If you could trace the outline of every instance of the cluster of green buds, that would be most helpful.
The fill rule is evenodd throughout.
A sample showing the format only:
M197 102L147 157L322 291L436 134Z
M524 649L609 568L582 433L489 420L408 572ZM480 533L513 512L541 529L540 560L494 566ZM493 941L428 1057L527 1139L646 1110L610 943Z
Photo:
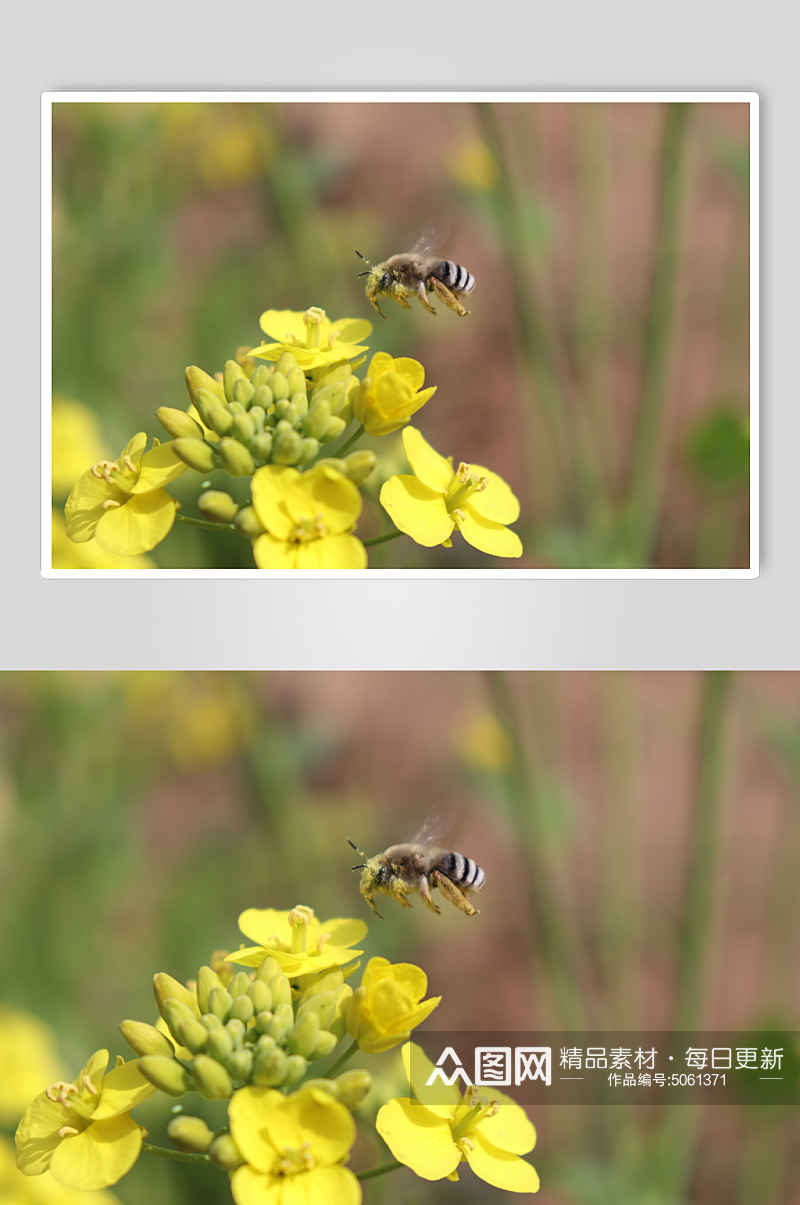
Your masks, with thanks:
M226 1100L245 1085L288 1090L311 1087L320 1088L352 1110L363 1100L372 1084L370 1072L352 1069L332 1078L309 1078L310 1065L331 1055L343 1037L353 992L338 967L311 977L302 991L292 987L276 959L268 955L253 973L224 971L219 973L208 966L201 967L194 987L185 987L166 973L155 975L155 997L161 1017L173 1040L155 1026L126 1019L119 1029L137 1055L141 1072L157 1089L175 1098L195 1090L207 1100ZM227 1131L213 1133L202 1119L182 1115L173 1119L168 1130L171 1141L179 1150L204 1152L228 1171L241 1162Z

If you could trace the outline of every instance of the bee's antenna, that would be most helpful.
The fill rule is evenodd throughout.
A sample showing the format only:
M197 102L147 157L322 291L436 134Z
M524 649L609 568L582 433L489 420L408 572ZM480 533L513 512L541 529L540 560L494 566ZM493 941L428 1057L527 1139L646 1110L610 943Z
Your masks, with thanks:
M371 269L371 265L372 266L369 260L364 257L361 252L354 248L355 253L365 262L366 262ZM369 275L369 272L359 273L359 276Z
M347 840L351 847L362 856L367 857L349 838ZM351 868L353 870L357 869L364 868L365 864L360 864Z

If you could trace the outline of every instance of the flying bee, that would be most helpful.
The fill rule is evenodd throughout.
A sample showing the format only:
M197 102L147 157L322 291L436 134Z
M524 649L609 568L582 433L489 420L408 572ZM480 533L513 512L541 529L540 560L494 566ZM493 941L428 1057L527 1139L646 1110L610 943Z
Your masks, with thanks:
M410 252L395 255L380 264L373 265L356 249L356 254L368 264L368 271L358 274L367 277L366 296L382 318L386 319L377 301L381 295L388 296L407 309L412 309L406 298L416 296L425 309L434 315L438 312L428 303L427 293L433 292L437 298L462 317L471 312L463 308L459 299L462 295L471 293L475 286L475 279L465 268L451 261L440 258L434 254L438 241L431 233L425 232Z
M375 914L384 920L374 902L375 894L387 894L405 907L412 907L406 896L417 891L428 908L438 914L442 912L432 899L431 890L437 888L448 901L469 916L478 915L466 896L482 889L485 882L485 874L475 861L458 853L434 846L432 836L427 840L423 839L390 847L382 853L370 858L349 841L350 845L365 859L365 863L354 866L353 870L362 869L360 891Z

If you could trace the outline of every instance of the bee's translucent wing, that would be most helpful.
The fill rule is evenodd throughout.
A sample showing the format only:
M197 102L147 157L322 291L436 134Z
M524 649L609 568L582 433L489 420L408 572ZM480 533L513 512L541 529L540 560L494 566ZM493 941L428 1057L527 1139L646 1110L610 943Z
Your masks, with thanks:
M453 827L455 817L454 810L450 809L429 814L420 825L411 840L411 844L418 844L428 848L439 846Z
M422 232L411 249L411 253L423 256L432 255L446 240L450 226L446 223L430 223Z

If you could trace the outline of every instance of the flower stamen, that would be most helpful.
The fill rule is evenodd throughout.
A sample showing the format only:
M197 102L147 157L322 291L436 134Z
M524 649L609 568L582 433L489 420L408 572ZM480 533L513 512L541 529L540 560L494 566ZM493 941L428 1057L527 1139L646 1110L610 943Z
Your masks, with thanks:
M102 505L102 509L106 510L114 508L118 508L122 505L120 503L112 499L106 499Z
M63 1139L70 1136L75 1136L79 1134L79 1131L73 1127L65 1125L57 1131L58 1137Z

